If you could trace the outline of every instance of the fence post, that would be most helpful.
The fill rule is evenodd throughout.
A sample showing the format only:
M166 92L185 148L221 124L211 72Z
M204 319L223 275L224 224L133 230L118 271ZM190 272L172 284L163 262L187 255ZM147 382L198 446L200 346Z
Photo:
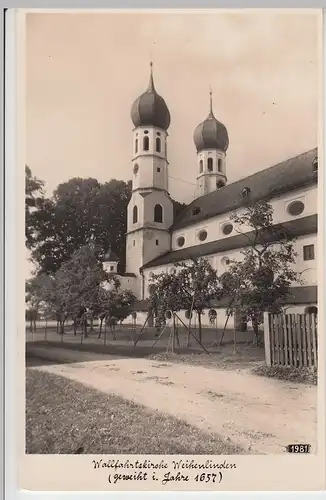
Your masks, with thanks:
M268 312L264 312L264 336L265 356L265 361L267 366L271 366L271 352L270 337L269 318L269 314Z

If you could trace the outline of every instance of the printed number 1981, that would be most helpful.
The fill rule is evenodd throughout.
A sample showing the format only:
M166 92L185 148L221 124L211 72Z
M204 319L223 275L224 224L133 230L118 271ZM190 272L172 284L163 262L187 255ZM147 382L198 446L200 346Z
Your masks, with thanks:
M287 452L292 453L310 453L311 447L311 445L309 444L291 444L286 447Z

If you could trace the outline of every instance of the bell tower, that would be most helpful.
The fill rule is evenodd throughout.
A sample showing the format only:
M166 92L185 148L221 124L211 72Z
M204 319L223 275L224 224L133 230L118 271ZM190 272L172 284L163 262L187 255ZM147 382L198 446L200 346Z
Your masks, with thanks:
M173 222L173 203L168 192L168 171L167 148L168 128L170 124L170 114L164 99L156 93L151 62L150 69L150 76L148 88L134 103L131 110L131 117L134 125L133 136L132 167L132 195L128 206L127 229L126 270L140 276L140 267L160 255L170 250L171 242L169 229Z
M197 196L202 196L225 186L227 181L226 170L226 153L229 143L228 133L226 127L216 119L213 112L212 97L212 92L210 89L210 109L207 118L200 124L196 128L194 134L194 140L197 151L197 163L198 167L197 184Z

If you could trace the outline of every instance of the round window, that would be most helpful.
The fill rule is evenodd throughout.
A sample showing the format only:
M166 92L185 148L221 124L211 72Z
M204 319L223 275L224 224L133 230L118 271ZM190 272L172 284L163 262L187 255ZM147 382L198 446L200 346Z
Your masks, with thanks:
M137 174L139 170L139 166L136 164L135 164L133 169L133 173L136 175Z
M230 263L230 259L227 257L223 257L221 260L222 265L224 266L228 266Z
M207 231L205 230L203 230L198 233L198 237L200 241L205 241L207 237Z
M185 238L182 236L178 238L177 240L177 244L180 248L181 247L183 246L185 242Z
M223 233L224 235L228 235L232 232L233 228L233 225L231 224L225 224L222 228Z
M149 133L147 129L146 131L145 129L144 134L148 134Z
M305 207L303 202L301 201L292 201L294 202L290 203L287 209L287 210L290 215L295 216L299 215L303 212Z

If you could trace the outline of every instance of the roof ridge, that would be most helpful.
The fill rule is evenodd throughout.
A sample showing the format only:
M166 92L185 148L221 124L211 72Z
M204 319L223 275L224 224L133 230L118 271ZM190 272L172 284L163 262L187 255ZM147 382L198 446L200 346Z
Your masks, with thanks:
M274 168L280 167L291 160L296 160L301 157L313 152L314 150L318 150L318 146L299 154L295 156L291 156L281 162L275 164L260 170L249 175L245 177L239 179L224 186L224 188L230 186L232 186L247 179L251 179L251 178L260 174L262 173L260 172L265 172ZM186 206L189 207L198 200L205 198L203 197L208 197L214 194L216 194L216 191L211 191L213 192L208 193L197 198L190 203L190 204Z

